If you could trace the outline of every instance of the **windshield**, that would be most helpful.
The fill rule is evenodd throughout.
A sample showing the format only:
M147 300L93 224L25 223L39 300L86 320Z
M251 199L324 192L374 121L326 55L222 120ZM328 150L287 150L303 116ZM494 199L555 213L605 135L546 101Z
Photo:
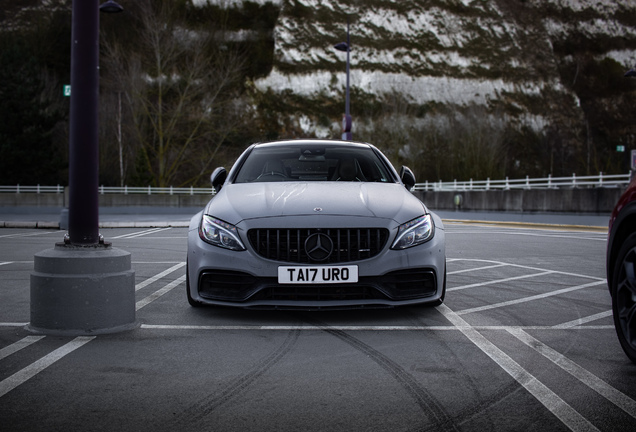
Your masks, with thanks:
M236 176L234 183L298 181L346 181L369 182L395 182L390 172L383 161L371 148L362 146L358 147L333 145L333 146L303 144L299 145L255 147L248 156Z

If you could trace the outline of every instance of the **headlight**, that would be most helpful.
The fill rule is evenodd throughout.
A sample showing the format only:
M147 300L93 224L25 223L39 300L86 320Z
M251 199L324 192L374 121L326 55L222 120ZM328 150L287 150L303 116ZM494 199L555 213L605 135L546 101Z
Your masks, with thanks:
M430 214L426 214L413 220L399 226L398 229L398 234L391 248L394 249L404 249L424 243L432 238L434 233L434 225Z
M237 228L233 225L207 215L204 215L202 219L199 231L200 238L204 241L213 245L227 249L238 251L246 250L238 235Z

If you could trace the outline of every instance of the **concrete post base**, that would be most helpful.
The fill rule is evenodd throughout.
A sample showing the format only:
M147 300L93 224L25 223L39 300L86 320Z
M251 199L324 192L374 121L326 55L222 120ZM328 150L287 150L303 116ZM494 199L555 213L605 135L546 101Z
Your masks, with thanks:
M113 333L137 328L135 301L135 282L130 253L111 247L110 243L84 246L57 243L54 248L45 250L34 256L34 271L31 275L31 319L28 328L31 332L53 335L89 335Z

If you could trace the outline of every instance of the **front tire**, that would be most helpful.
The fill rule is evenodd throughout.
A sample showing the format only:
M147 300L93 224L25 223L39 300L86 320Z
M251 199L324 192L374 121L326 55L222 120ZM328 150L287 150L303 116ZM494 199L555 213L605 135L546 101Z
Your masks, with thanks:
M611 284L612 306L615 327L619 341L625 353L633 363L636 363L636 233L632 233L621 246L613 271Z

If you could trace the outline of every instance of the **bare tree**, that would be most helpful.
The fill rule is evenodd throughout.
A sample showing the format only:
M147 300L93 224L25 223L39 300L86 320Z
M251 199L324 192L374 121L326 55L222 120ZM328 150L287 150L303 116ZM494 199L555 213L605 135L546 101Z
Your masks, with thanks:
M105 42L104 49L111 83L117 83L128 108L139 157L152 183L157 186L193 184L210 168L211 161L226 137L236 126L239 119L233 114L237 104L236 84L240 80L243 63L240 55L217 47L210 31L195 31L180 25L176 11L171 9L170 2L154 2L143 0L137 3L140 9L138 27L138 40L133 48L124 49L122 45Z
M419 180L467 180L471 178L481 179L505 176L504 134L507 124L507 120L502 112L490 112L486 107L480 106L458 107L452 110L433 112L424 116L418 115L418 109L407 98L397 93L389 93L382 96L382 108L373 118L371 126L363 127L357 133L358 139L373 141L397 165L405 164L412 168Z

